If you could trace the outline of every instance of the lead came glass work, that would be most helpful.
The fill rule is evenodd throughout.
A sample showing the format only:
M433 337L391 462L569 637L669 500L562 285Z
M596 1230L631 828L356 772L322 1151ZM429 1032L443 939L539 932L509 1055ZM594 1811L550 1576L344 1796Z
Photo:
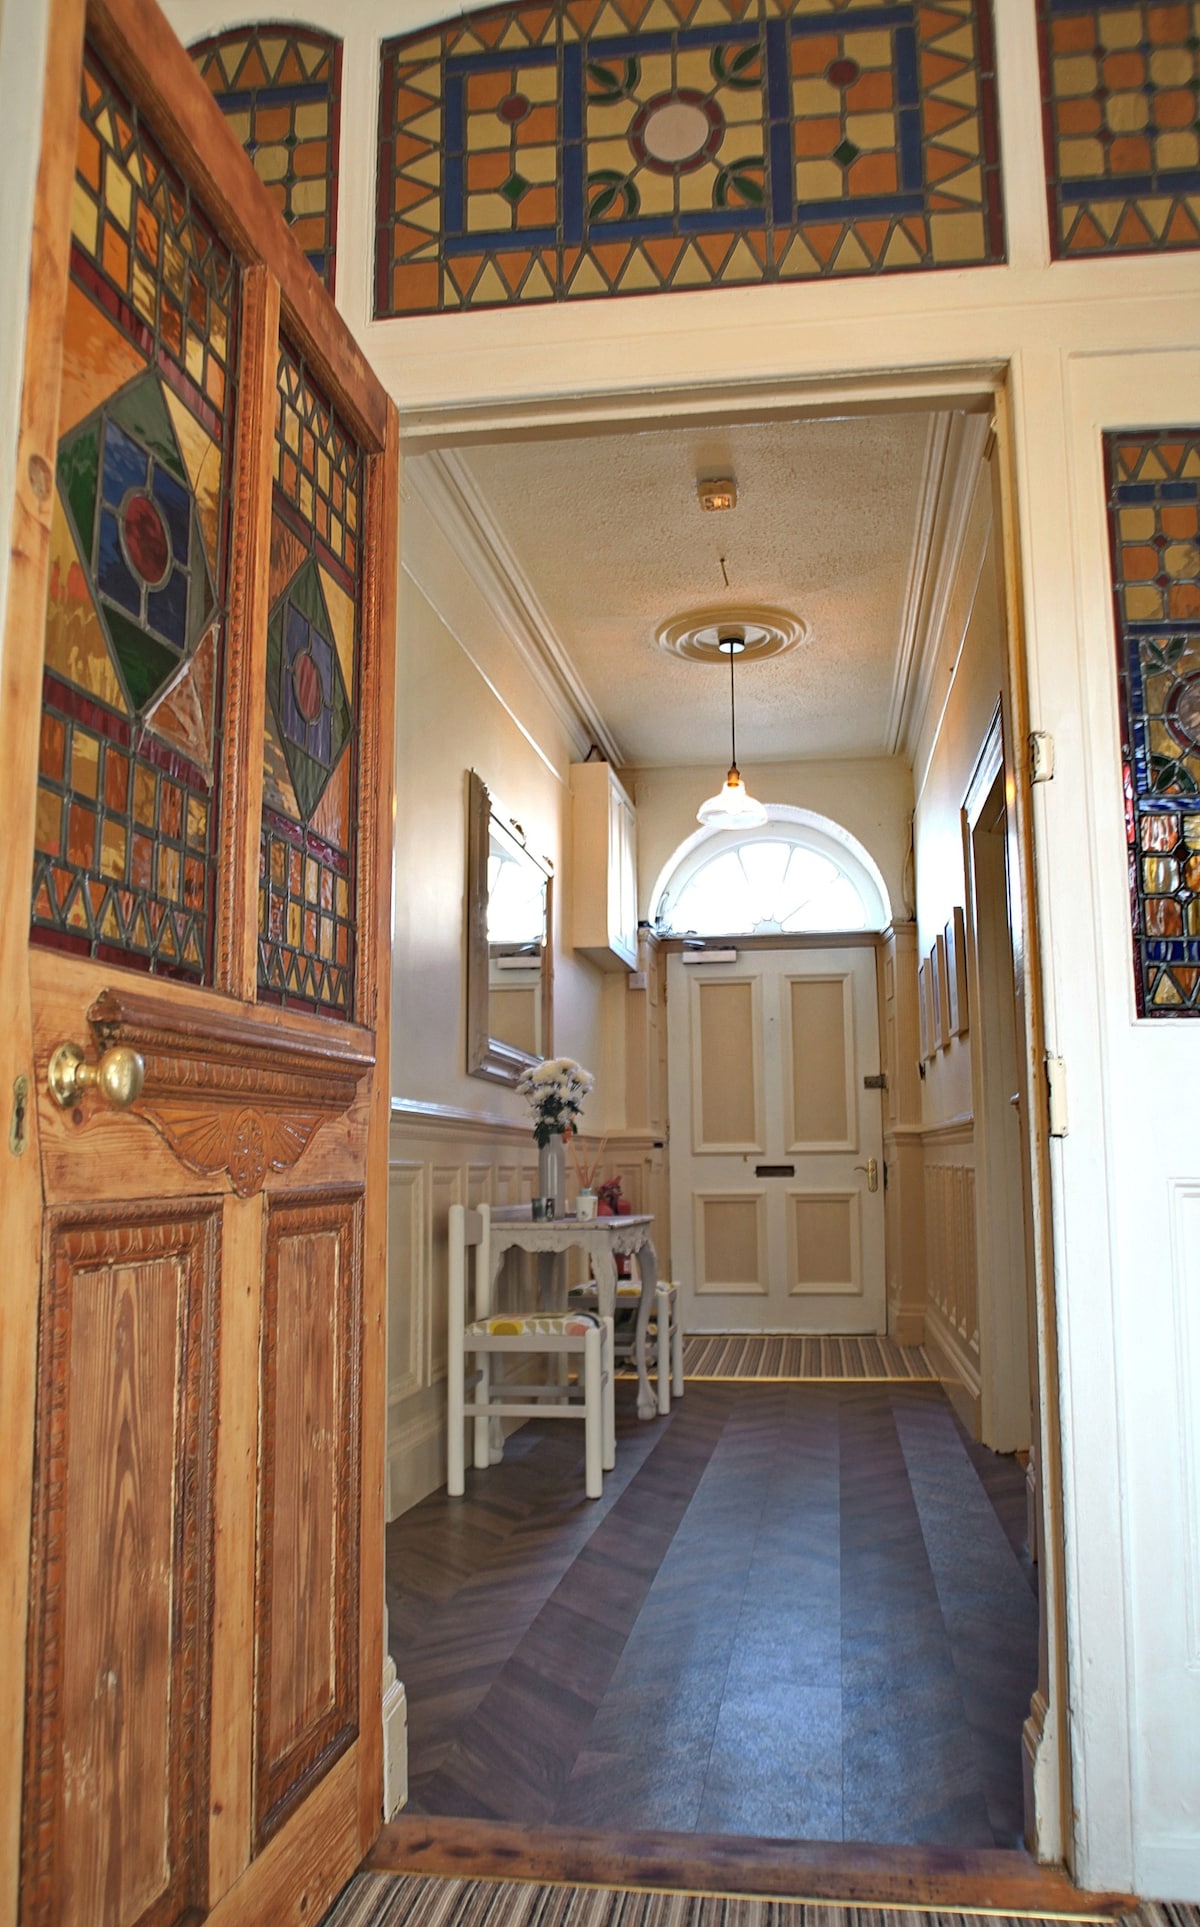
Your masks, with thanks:
M78 138L56 487L52 518L32 915L34 941L163 974L212 982L228 494L239 283L236 263L91 50L85 56Z
M561 0L485 12L385 44L382 64L376 315L984 263L1004 260L988 0L941 0L929 5L842 0Z
M282 344L278 367L278 399L267 643L268 665L259 905L259 996L350 1017L353 1013L355 900L356 724L359 671L359 566L363 473L362 452L293 350Z
M190 49L191 57L318 276L334 292L342 48L334 36L284 23L236 29L199 42Z
M1200 247L1200 13L1195 4L1165 4L1151 0L1038 0L1045 134L1052 253L1062 258L1128 252L1170 251Z
M1128 851L1138 1015L1150 1017L1200 1015L1200 427L1172 431L1108 434L1105 439L1114 584Z

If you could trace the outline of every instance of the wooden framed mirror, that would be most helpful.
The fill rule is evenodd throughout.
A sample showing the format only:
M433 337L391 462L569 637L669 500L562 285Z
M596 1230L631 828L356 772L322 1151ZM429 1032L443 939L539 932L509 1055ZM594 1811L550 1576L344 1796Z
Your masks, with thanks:
M500 808L477 773L468 771L467 990L467 1073L498 1083L515 1085L522 1071L553 1053L553 965L552 942L553 876L551 863L528 850L520 825Z

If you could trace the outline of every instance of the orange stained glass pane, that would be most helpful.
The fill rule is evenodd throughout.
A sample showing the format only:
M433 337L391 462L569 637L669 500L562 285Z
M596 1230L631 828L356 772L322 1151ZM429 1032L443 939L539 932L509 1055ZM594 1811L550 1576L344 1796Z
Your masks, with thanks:
M70 863L81 871L90 871L95 859L95 837L97 818L95 811L78 802L71 802L67 812L67 853Z
M64 776L66 739L65 725L61 719L49 713L43 713L40 732L39 767L43 774L61 782Z

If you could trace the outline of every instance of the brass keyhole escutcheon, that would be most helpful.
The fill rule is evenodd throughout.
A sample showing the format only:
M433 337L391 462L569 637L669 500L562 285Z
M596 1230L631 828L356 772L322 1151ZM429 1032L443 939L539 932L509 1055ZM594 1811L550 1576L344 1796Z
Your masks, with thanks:
M9 1140L9 1150L15 1156L20 1156L28 1146L28 1120L29 1078L20 1074L13 1082L13 1104Z
M64 1042L53 1052L48 1071L49 1089L56 1102L65 1110L78 1105L87 1090L94 1089L109 1106L119 1109L130 1107L141 1093L146 1067L140 1054L129 1046L117 1045L104 1052L96 1065L88 1064L83 1049L73 1042Z

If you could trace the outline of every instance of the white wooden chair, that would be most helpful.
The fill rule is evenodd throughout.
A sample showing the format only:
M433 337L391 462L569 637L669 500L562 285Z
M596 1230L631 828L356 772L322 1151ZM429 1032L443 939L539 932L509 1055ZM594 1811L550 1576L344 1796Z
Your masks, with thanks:
M514 1417L583 1418L585 1439L585 1491L590 1500L602 1496L603 1473L615 1464L615 1427L613 1397L613 1322L589 1311L492 1313L491 1209L486 1203L473 1210L454 1204L449 1213L448 1357L448 1494L462 1496L465 1484L464 1421L474 1420L473 1463L480 1470L503 1459L502 1420ZM546 1384L496 1380L490 1364L494 1355L516 1354L544 1355L559 1367L552 1381ZM572 1385L564 1372L571 1357L578 1359L578 1380ZM467 1375L467 1354L476 1360L473 1372Z
M668 1415L673 1398L681 1398L684 1393L684 1383L680 1310L681 1296L677 1284L666 1279L657 1282L652 1313L654 1325L653 1354L650 1360L657 1383L657 1408L660 1416ZM618 1361L636 1355L636 1317L642 1286L637 1279L621 1279L616 1287L616 1310L629 1315L614 1330L614 1359ZM573 1287L570 1297L582 1308L595 1308L598 1301L594 1283L590 1281Z

